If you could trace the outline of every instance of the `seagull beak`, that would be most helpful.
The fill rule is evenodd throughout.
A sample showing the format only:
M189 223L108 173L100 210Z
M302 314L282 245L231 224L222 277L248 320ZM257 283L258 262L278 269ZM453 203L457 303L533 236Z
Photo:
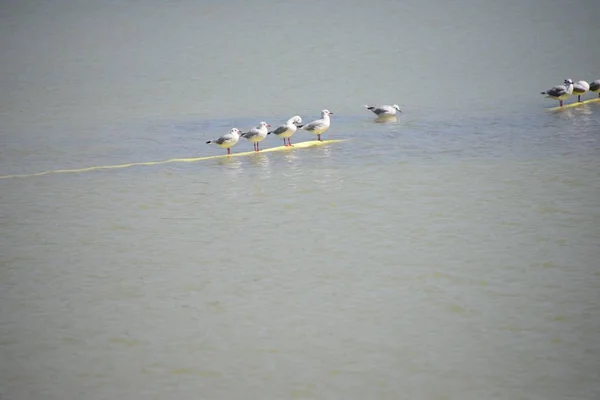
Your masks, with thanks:
M271 127L271 125L269 124L265 125L268 127Z

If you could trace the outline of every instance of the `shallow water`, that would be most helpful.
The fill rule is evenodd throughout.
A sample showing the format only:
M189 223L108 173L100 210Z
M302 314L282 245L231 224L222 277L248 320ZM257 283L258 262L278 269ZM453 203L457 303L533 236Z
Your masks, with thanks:
M236 126L246 130L264 119L274 125L297 113L309 122L324 106L336 113L325 138L350 140L315 148L202 161L0 180L0 399L235 398L595 399L600 396L599 340L600 102L553 113L543 109L555 105L538 93L565 79L598 79L599 54L588 50L600 41L593 15L600 7L594 0L540 5L466 1L424 3L416 2L278 2L274 4L169 2L163 3L7 2L0 11L1 76L0 175L222 154L224 150L203 144ZM399 103L404 111L398 123L377 124L362 103ZM556 24L570 14L583 16L574 24ZM292 141L312 140L308 133L298 132ZM252 145L242 141L232 151L248 151ZM270 136L263 147L281 145Z

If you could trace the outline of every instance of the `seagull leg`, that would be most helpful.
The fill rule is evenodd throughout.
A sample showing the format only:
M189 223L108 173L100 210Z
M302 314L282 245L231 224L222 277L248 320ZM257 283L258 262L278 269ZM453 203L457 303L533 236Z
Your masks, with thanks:
M227 148L227 155L230 155L230 148Z
M578 95L578 102L581 102L581 95Z
M559 100L560 107L563 107L563 100Z
M288 145L291 146L292 146L291 142L291 138L288 138Z
M321 136L319 133L317 136L318 137L318 141L322 141Z

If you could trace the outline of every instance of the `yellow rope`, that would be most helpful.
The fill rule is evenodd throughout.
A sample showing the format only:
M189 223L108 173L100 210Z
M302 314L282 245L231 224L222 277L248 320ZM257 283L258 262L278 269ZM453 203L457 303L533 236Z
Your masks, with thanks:
M86 172L100 170L119 169L137 166L149 166L173 163L186 163L222 158L243 156L257 154L253 151L248 152L234 153L230 155L219 155L191 158L177 158L160 161L138 162L114 165L94 166L76 169L68 169L52 170L29 174L17 174L0 176L0 179L22 178L42 176L51 174L76 173ZM305 148L332 143L342 142L347 139L335 139L337 140L313 141L301 142L293 145L292 147L286 147L282 146L261 150L260 153L271 152L283 150L292 150L295 148Z

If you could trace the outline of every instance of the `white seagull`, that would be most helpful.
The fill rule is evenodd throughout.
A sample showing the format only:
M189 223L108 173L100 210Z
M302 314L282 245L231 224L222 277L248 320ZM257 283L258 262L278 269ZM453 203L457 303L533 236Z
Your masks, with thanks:
M215 144L222 148L227 148L227 154L230 155L230 148L238 143L241 134L240 130L236 128L232 128L229 133L222 136L215 140L207 141L206 144Z
M247 132L242 134L241 136L247 139L252 142L254 147L254 151L259 151L259 142L265 139L268 133L268 129L271 125L264 121L261 121L257 127L253 128Z
M317 140L322 141L321 136L330 126L330 115L333 115L333 113L326 109L321 111L321 118L304 125L298 125L298 128L305 130L309 132L317 135Z
M541 94L545 94L547 98L551 98L559 101L561 108L563 105L563 100L571 96L573 92L573 81L570 79L565 79L564 84L556 86L544 92L541 92Z
M268 133L268 135L272 133L282 138L284 142L284 146L292 146L290 139L293 134L297 131L297 125L299 125L303 122L300 116L297 115L287 120L285 124L281 125L274 130ZM287 143L285 142L287 137Z
M585 93L590 89L590 86L587 81L581 80L573 84L573 94L578 96L578 102L581 102L581 95Z
M371 111L377 115L378 117L391 116L395 116L397 112L398 113L402 112L400 108L397 104L395 104L391 106L389 105L384 105L377 107L366 105L365 104L365 108Z
M600 96L600 79L598 80L596 80L590 83L590 87L589 90L593 92L598 92L599 98Z

